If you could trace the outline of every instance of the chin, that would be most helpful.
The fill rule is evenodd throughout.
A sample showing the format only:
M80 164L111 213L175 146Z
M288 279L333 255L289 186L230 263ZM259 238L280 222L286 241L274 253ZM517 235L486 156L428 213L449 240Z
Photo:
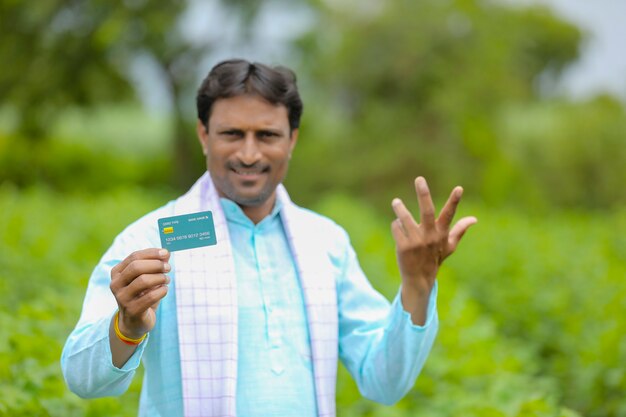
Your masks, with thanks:
M228 178L213 176L214 183L218 191L219 195L229 199L241 206L252 207L257 207L261 206L269 200L273 196L278 184L270 184L264 181L260 183L253 183L243 184Z
M272 196L275 189L270 190L263 190L257 193L243 193L237 192L230 196L226 196L241 206L252 207L257 207L261 206L268 201L268 199Z

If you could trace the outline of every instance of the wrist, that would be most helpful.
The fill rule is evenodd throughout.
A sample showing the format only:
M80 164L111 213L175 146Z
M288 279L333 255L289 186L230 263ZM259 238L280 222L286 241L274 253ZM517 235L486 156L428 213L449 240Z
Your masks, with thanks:
M128 345L137 345L141 343L146 337L148 333L137 334L130 332L124 328L120 320L120 313L118 309L114 317L114 330L116 335L119 340Z
M416 300L427 300L430 296L431 293L434 286L434 280L423 279L416 281L403 280L401 287L401 291L403 298L405 297Z

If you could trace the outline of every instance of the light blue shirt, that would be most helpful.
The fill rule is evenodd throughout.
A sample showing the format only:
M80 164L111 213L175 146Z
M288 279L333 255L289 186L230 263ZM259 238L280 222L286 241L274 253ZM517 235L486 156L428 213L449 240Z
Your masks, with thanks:
M289 415L307 417L316 417L316 404L312 361L306 313L295 266L279 215L280 207L276 206L270 215L256 225L245 215L239 206L230 200L222 199L222 205L228 224L237 278L238 304L238 340L237 413L243 416L257 416ZM276 401L276 392L280 393L280 402Z
M238 349L237 411L240 416L313 416L317 414L313 373L305 306L294 263L280 219L280 206L275 207L271 214L255 226L235 203L222 198L221 202L227 219L237 277L239 318ZM72 391L85 398L119 395L126 391L139 364L143 361L145 372L139 409L139 416L183 417L183 409L176 312L175 277L171 272L172 284L157 311L157 325L120 370L112 364L109 340L109 323L117 307L109 288L111 268L135 250L160 246L156 218L174 215L172 202L134 223L118 236L92 273L79 322L67 341L62 354L61 363L66 381ZM437 331L436 286L431 294L426 324L422 326L412 325L409 314L403 310L398 294L390 307L387 300L372 288L362 272L345 232L337 226L337 235L324 242L336 276L339 329L339 356L356 381L364 397L386 404L397 402L412 387L432 346Z

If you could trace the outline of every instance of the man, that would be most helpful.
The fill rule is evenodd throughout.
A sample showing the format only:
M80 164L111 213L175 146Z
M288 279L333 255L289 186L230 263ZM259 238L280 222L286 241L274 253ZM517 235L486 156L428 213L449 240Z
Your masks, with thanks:
M92 274L80 319L65 345L62 357L63 372L70 389L85 398L123 394L142 360L145 368L139 414L143 416L333 416L335 412L335 382L338 357L345 363L365 397L391 405L410 390L431 348L438 326L436 307L436 273L442 261L454 251L462 235L477 219L468 216L449 228L463 190L457 186L437 219L426 181L419 176L415 182L421 213L419 225L398 198L391 203L397 219L391 224L403 283L392 306L368 284L344 231L328 219L292 204L282 184L298 137L302 105L292 71L234 59L215 65L200 87L197 98L198 115L197 132L207 163L207 173L183 196L133 223L117 237ZM160 248L157 218L198 212L212 210L218 243L212 246L171 253Z

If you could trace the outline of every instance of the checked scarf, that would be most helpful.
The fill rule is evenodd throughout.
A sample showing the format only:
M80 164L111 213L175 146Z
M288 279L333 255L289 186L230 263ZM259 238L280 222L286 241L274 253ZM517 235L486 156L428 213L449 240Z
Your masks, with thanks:
M238 352L237 331L237 296L236 275L226 221L215 187L207 171L175 204L175 214L179 215L212 210L217 240L216 245L172 253L175 271L176 299L184 410L185 417L236 417L237 356ZM320 243L323 237L308 213L292 203L284 187L280 185L277 189L277 198L282 202L281 217L296 265L304 297L310 334L318 416L335 417L335 391L338 349L337 311L335 282L329 270L329 262Z

